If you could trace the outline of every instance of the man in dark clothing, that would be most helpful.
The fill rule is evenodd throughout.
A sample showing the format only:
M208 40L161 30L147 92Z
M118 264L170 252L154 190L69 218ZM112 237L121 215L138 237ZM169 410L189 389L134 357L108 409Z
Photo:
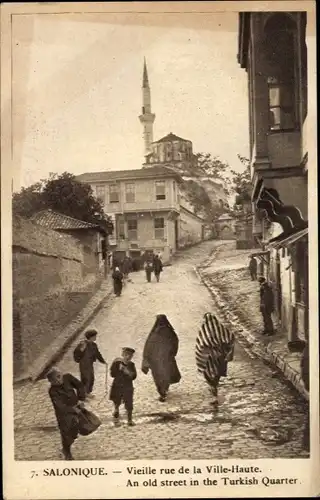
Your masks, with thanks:
M274 296L273 291L270 285L269 285L264 277L260 277L258 281L260 285L260 310L262 314L264 325L264 330L263 334L270 336L274 334L274 328L272 318L272 314L274 311Z
M114 378L111 388L109 398L114 404L115 409L113 415L117 423L119 418L119 408L122 402L124 404L127 412L128 424L130 426L134 425L132 420L133 406L133 396L134 392L133 383L137 376L135 364L131 361L135 350L126 346L122 351L122 357L115 359L112 364L110 370L111 377Z
M85 334L85 339L78 344L74 351L74 359L79 365L81 381L84 386L87 396L92 396L92 394L94 383L94 364L97 360L101 363L106 364L106 362L101 354L97 345L96 340L98 332L95 330L88 330Z
M83 405L80 401L85 399L85 393L83 385L79 380L69 373L63 375L58 369L54 368L46 375L51 385L49 389L49 393L55 412L62 442L62 451L66 460L73 460L71 452L71 447L73 443L78 436L79 432L79 424L78 415L81 411Z
M159 282L160 276L161 271L162 273L163 267L162 263L158 255L155 255L153 261L153 268L154 272L157 282Z
M257 262L256 260L252 255L249 262L249 269L252 281L257 279Z

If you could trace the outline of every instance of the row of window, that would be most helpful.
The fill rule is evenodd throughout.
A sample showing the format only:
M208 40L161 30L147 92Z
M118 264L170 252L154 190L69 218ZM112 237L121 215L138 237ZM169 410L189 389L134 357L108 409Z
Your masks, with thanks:
M99 200L105 204L107 203L106 199L108 195L109 203L120 203L120 184L109 184L108 186L102 185L96 187L96 195ZM135 183L125 183L125 203L134 203L136 200ZM155 200L166 200L166 185L165 181L155 181ZM175 183L174 188L175 190Z
M131 241L138 241L138 220L133 218L128 220L127 223L127 239ZM154 239L164 239L165 222L163 217L159 217L154 219ZM117 238L121 240L125 239L126 237L125 225L126 225L125 221L123 219L119 219L118 223L117 234Z

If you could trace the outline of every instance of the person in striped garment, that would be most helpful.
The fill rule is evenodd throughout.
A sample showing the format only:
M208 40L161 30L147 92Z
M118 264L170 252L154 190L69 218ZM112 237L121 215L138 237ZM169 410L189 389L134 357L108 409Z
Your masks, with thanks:
M212 404L218 405L218 386L221 377L227 377L227 368L228 362L233 360L235 339L233 334L218 320L216 316L210 313L206 313L203 318L203 322L198 334L195 351L196 355L196 362L198 370L204 377L210 388L213 398Z

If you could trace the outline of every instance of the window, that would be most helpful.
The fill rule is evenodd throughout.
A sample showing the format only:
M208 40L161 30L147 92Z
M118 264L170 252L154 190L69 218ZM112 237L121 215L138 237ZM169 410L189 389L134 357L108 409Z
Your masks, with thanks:
M126 183L125 188L126 197L126 201L127 203L131 203L135 202L135 184L133 183Z
M276 79L270 78L268 79L269 93L269 122L271 130L286 130L295 128L294 111L294 97L291 87L284 84L274 83Z
M106 193L105 190L105 186L97 186L96 189L96 196L98 200L105 204L105 197Z
M156 181L156 200L164 200L166 199L165 188L165 181Z
M137 219L130 219L132 220L128 220L127 224L128 232L128 239L131 240L136 240L138 239L137 230Z
M266 39L266 60L269 77L267 81L269 90L269 128L274 131L281 130L291 130L296 128L298 121L298 98L296 86L296 48L297 26L291 16L283 13L278 13L271 16L268 20L265 27Z
M155 239L164 239L164 218L155 218L154 221L154 225Z
M118 220L118 237L120 240L124 240L125 238L125 222L123 217L120 217Z
M109 186L109 202L112 203L118 203L119 201L119 187L117 184L113 184Z

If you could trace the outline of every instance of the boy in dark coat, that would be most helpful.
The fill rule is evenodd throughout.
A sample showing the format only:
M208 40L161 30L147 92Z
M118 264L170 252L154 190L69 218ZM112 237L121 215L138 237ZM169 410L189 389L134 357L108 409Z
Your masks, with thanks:
M81 341L75 349L74 352L74 359L79 365L80 371L81 381L85 389L86 395L92 397L92 393L94 384L94 364L97 360L102 363L107 364L100 352L96 343L96 340L98 332L95 330L88 330L85 334L85 340Z
M85 400L85 393L84 388L81 382L71 374L67 373L63 375L58 369L54 368L46 375L51 385L49 389L49 393L55 412L62 442L62 451L66 460L73 460L71 452L71 447L73 443L78 436L79 432L79 423L78 416L84 403L79 402Z
M111 387L109 400L113 401L115 407L113 415L117 422L119 418L119 407L123 402L127 411L128 425L134 425L132 420L133 406L133 392L134 394L133 381L137 376L136 368L132 360L135 350L131 348L125 347L122 351L122 357L115 359L112 364L110 370L111 377L114 379Z

